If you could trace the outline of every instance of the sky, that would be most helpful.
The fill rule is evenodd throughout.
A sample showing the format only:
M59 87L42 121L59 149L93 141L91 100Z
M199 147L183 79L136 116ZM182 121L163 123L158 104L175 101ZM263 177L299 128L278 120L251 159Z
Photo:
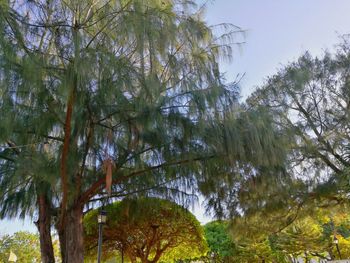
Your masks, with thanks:
M209 0L207 4L206 19L209 24L232 23L245 31L244 35L237 35L236 42L244 42L244 44L235 46L232 63L222 62L222 69L228 82L236 80L237 73L244 76L240 83L242 98L246 97L258 86L263 84L265 78L274 74L279 68L296 59L308 50L312 55L319 56L326 50L332 51L335 45L340 41L339 37L344 34L350 33L350 0L215 0ZM36 231L35 227L30 219L24 220L10 220L0 221L0 235L23 230ZM210 221L210 217L204 215L204 209L197 205L193 211L200 222L204 223Z
M226 74L227 81L233 81L238 73L245 75L241 83L242 96L245 97L251 93L255 87L261 85L266 77L275 74L279 68L296 59L305 52L309 51L314 55L320 55L326 50L332 50L336 44L340 42L339 36L350 33L350 0L217 0L208 2L206 16L209 24L231 23L245 30L244 44L237 46L234 50L234 56L232 64L224 64L222 69ZM242 37L237 36L237 41L242 41Z

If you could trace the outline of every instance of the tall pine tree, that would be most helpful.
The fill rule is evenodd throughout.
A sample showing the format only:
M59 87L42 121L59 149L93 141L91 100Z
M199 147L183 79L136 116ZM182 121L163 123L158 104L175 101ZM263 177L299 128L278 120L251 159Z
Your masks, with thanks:
M238 107L235 90L223 84L218 65L219 57L230 58L232 37L238 29L228 25L223 27L225 33L218 38L202 18L201 9L196 11L193 2L184 0L57 0L13 1L9 0L0 2L0 116L0 166L1 216L10 216L39 214L38 220L43 262L54 262L50 233L51 223L55 224L59 237L63 262L83 263L83 236L82 219L84 211L90 203L104 196L106 191L110 197L123 196L147 189L157 189L152 193L170 198L182 191L196 191L199 184L204 194L212 194L220 178L235 180L233 175L244 172L243 167L279 165L283 157L276 143L271 143L275 138L271 124L259 118L246 117Z

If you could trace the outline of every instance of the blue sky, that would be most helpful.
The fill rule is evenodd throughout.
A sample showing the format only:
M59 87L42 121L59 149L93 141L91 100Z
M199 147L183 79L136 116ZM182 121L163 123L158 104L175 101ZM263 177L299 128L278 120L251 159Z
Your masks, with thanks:
M234 58L231 64L224 63L221 70L226 73L227 81L233 81L236 75L246 73L241 83L242 96L246 97L255 87L263 83L264 78L275 73L279 68L295 59L306 51L310 51L314 55L320 55L326 49L331 50L339 40L339 35L350 33L350 0L215 0L210 0L207 5L206 18L210 24L229 23L234 24L247 31L244 38L245 44L234 49ZM28 218L27 220L0 221L0 234L11 233L21 230L27 230L36 231L34 226ZM203 215L203 210L198 205L194 212L201 222L206 222L211 219ZM242 37L238 37L236 41L241 41Z
M251 93L255 86L262 84L265 77L273 74L283 65L295 59L306 51L310 51L313 55L320 55L326 49L331 50L339 40L338 35L350 33L350 1L346 0L215 0L208 3L206 16L210 24L216 24L225 22L234 24L246 30L245 43L240 49L236 47L233 64L223 66L227 79L232 81L238 73L246 73L241 83L242 96L246 96Z

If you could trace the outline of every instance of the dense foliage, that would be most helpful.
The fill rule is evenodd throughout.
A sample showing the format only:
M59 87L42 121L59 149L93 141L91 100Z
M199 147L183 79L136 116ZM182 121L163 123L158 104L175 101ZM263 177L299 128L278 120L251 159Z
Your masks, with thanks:
M259 228L262 219L258 222L249 217L244 218L244 220L232 222L222 221L223 222L214 221L204 226L206 237L210 251L207 256L200 259L204 262L212 262L223 263L227 262L248 263L280 263L301 262L299 261L308 262L326 260L345 259L350 257L350 234L349 229L350 225L350 216L345 212L347 207L327 208L313 210L312 216L305 214L291 223L290 225L277 232L260 231ZM338 241L337 245L334 241L335 237Z
M39 240L37 235L26 232L18 232L12 235L5 235L0 238L0 262L7 262L11 251L17 256L17 262L21 263L34 262L41 262L40 257L40 245Z
M26 263L30 262L35 263L35 262L40 263L41 261L40 248L40 244L38 235L28 232L17 232L12 235L4 235L0 237L0 262L8 262L9 257L11 252L15 254L17 258L17 263ZM60 262L59 253L58 243L57 240L54 244L56 258L56 262Z
M228 222L222 221L214 221L204 225L205 237L209 247L210 251L209 256L215 258L219 259L219 258L225 262L229 262L234 255L237 249L235 244L234 244L233 240L230 236L229 230L229 226Z

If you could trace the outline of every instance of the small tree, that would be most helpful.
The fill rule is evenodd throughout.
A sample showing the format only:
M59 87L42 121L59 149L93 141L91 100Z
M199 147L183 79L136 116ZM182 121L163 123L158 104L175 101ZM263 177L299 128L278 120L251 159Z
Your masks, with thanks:
M17 256L17 262L20 263L36 262L38 263L42 261L40 250L40 244L39 235L32 233L24 231L14 233L13 235L3 235L0 239L0 262L8 262L9 255L11 251ZM58 240L56 238L53 242L53 246L55 257L55 262L61 262L59 248Z
M205 254L207 250L207 245L205 241L203 230L197 220L189 211L178 205L170 201L154 198L143 198L139 199L126 199L120 202L109 205L105 208L108 214L107 224L104 228L104 234L103 251L107 258L113 256L116 250L122 251L132 262L136 262L137 259L144 263L161 261L168 262L172 262L179 259L185 259L198 257ZM86 253L95 256L97 240L97 226L97 210L93 210L84 217L85 243Z
M205 236L208 243L210 249L210 253L209 251L210 256L214 256L216 258L220 258L224 262L229 262L234 254L237 248L229 234L228 229L228 222L221 221L216 221L208 223L204 226Z
M7 262L11 251L16 255L18 259L17 263L37 262L41 262L40 251L40 245L38 235L27 232L18 232L12 235L5 235L0 238L0 262Z

